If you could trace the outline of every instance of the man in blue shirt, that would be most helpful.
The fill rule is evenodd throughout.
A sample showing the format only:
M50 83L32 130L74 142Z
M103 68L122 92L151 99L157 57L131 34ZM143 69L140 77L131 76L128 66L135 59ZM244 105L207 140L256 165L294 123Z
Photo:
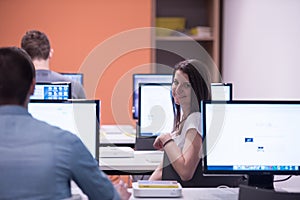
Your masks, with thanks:
M46 34L40 31L36 30L31 30L26 32L21 41L21 47L28 53L31 58L36 70L36 82L71 82L72 99L85 99L86 97L85 91L82 85L78 82L68 78L59 73L50 70L50 60L52 57L54 52L50 45L50 42Z
M127 188L119 185L115 188L105 174L100 171L97 163L88 150L77 136L69 132L35 119L28 113L27 108L30 95L34 93L35 79L35 68L30 58L26 52L19 48L15 47L8 47L4 48L0 48L0 174L0 199L63 199L71 197L70 183L72 179L90 199L128 199L131 194L127 192Z

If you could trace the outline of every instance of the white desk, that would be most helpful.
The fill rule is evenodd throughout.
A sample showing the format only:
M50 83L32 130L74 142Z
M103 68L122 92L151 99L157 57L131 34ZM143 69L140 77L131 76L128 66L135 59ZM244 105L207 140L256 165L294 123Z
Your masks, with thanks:
M161 161L163 157L163 152L161 151L135 151L134 153L134 157L124 158L101 158L100 157L99 162L100 169L109 174L115 174L120 173L124 174L147 173L151 173L154 171ZM115 171L117 173L112 173Z
M100 135L99 139L100 145L103 144L117 144L115 145L122 144L126 144L133 145L135 144L136 134L134 127L133 127L129 125L101 125L100 130Z
M238 200L238 196L239 188L183 188L182 193L182 197L178 198L164 198L162 199L171 200ZM72 183L72 194L75 196L80 196L82 200L88 200L88 198L82 192L78 186L73 182ZM158 200L163 198L136 198L134 197L132 191L132 187L127 190L132 193L130 200ZM285 190L278 190L276 191L295 192L300 192L300 189L295 187L291 187L289 188L285 188Z
M131 194L130 200L135 200L139 199L140 200L158 200L162 199L169 200L238 200L238 194L239 188L183 188L182 193L182 197L176 198L135 198L132 191L132 187L127 190L132 193ZM88 198L80 189L74 182L72 185L72 192L73 196L80 196L82 200L88 200Z
M221 200L238 200L238 194L239 188L183 188L182 192L183 196L179 198L165 198L163 199L172 200ZM133 196L132 189L128 189L132 194L130 200L140 199L147 200L157 200L161 198L136 198Z

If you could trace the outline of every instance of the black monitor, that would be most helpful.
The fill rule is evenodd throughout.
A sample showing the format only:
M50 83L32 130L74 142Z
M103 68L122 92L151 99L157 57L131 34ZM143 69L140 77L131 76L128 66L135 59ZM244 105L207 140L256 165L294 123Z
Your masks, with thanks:
M84 77L83 73L59 73L66 77L73 80L74 81L76 81L79 82L82 86L84 82Z
M28 110L32 115L32 116L38 119L46 122L52 125L57 126L65 130L67 130L77 135L82 141L95 159L99 161L99 118L100 104L99 100L35 100L31 100L28 106Z
M233 84L231 83L213 83L212 82L211 87L212 100L221 100L228 101L232 100L233 93L232 95L233 88Z
M138 150L149 150L154 149L153 144L155 137L163 133L171 133L173 129L174 118L174 114L172 101L171 94L171 83L163 83L161 84L149 83L147 84L140 84L139 89L139 117L137 129L136 148Z
M64 100L71 99L71 83L69 82L49 82L45 83L41 82L39 82L35 84L35 89L34 94L30 96L30 99L43 100Z
M267 188L273 188L273 175L300 175L300 161L299 157L300 147L299 143L300 139L299 129L300 115L300 101L204 101L202 104L202 116L204 144L204 174L210 175L223 174L243 174L248 175L248 184L258 187Z
M133 94L132 107L133 119L138 119L139 113L138 114L139 108L139 84L144 83L172 83L173 76L171 75L173 74L133 74Z

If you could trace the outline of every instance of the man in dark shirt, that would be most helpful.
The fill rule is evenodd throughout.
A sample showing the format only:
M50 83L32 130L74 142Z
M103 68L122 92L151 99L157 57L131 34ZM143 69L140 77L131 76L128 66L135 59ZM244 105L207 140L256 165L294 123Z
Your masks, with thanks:
M30 56L35 67L36 71L36 82L71 82L72 98L75 99L85 99L86 95L83 86L78 82L68 78L54 71L50 70L50 60L53 54L53 50L50 45L50 42L46 34L37 30L32 30L27 32L22 38L21 42L21 46Z

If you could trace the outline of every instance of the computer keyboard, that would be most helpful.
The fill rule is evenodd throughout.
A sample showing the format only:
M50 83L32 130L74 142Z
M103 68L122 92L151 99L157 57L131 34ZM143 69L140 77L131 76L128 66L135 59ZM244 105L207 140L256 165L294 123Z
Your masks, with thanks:
M99 150L99 157L102 158L115 158L130 157L134 157L134 150L132 148L128 147L109 146L108 146L106 147L100 147Z

